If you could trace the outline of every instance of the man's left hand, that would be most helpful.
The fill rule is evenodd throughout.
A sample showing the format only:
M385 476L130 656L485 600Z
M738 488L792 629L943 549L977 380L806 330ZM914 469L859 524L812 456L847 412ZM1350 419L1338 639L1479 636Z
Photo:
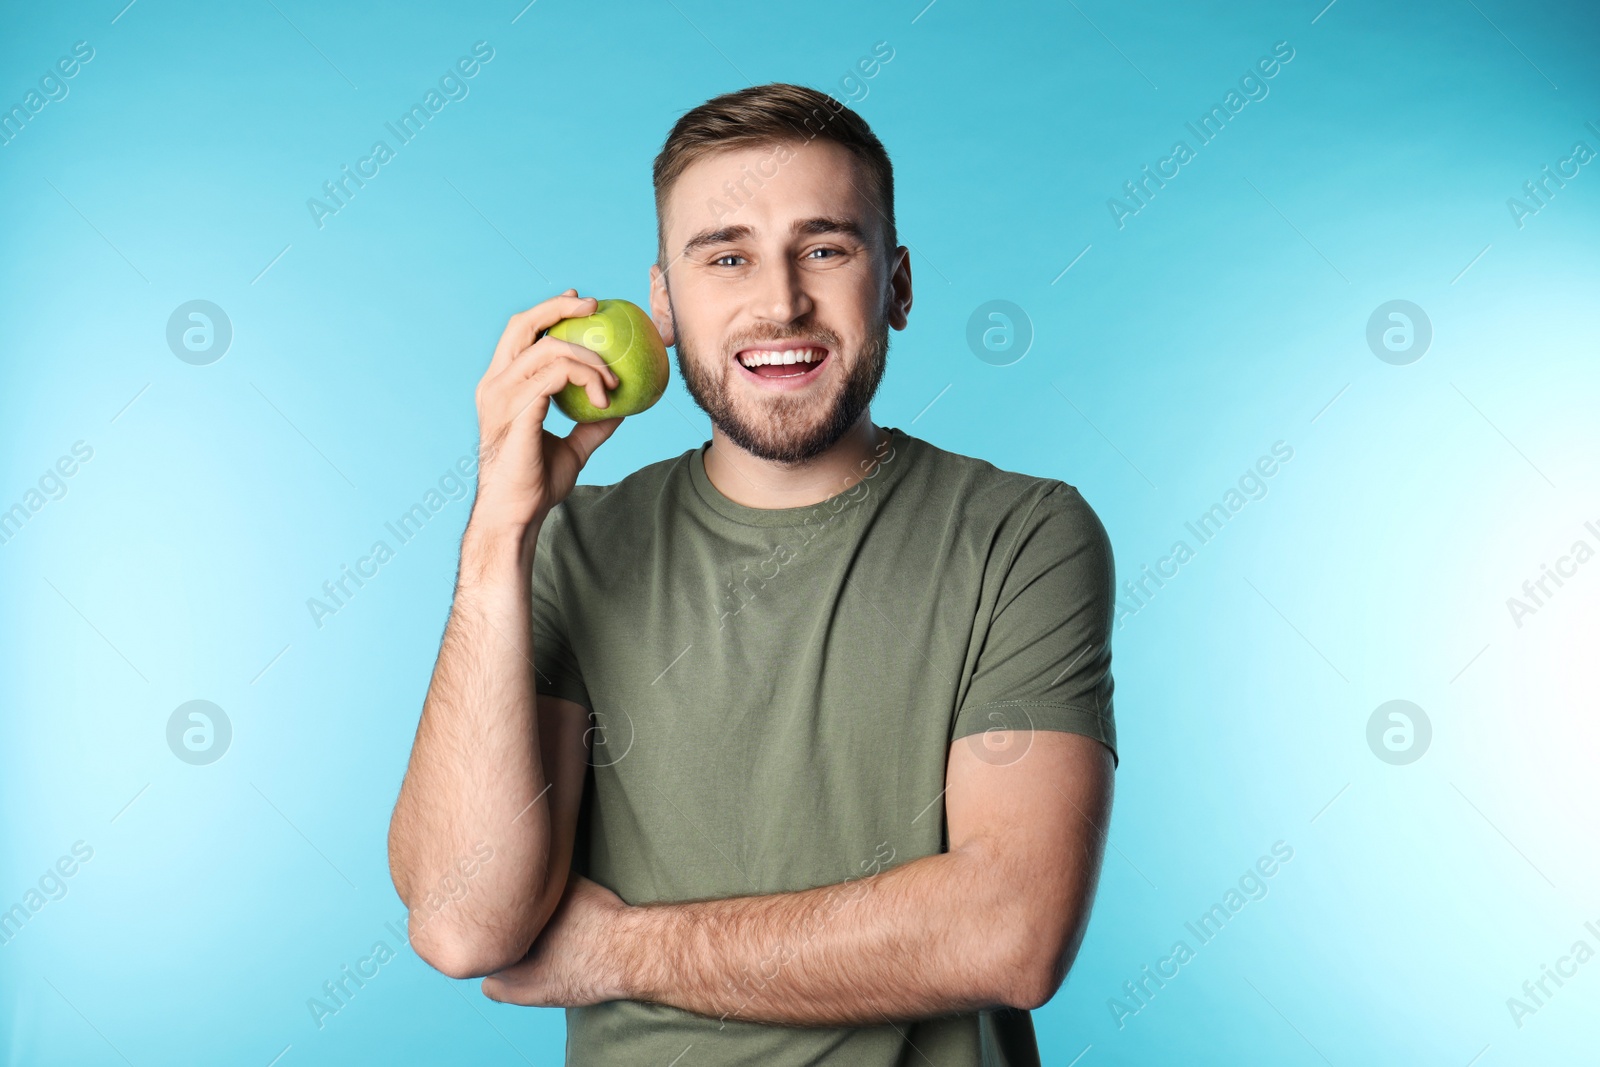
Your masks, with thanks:
M618 927L629 907L616 894L595 882L574 872L557 907L525 958L516 964L483 979L482 994L493 1000L527 1006L556 1007L582 1007L625 998L624 971L614 950L619 931Z

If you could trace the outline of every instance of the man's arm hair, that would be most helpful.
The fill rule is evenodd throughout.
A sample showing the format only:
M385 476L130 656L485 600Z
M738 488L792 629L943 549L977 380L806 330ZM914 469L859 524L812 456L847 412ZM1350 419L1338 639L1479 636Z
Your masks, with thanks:
M463 541L455 596L389 831L390 871L398 894L408 907L410 944L429 965L454 978L485 976L523 957L558 903L567 881L587 761L586 709L574 702L535 694L531 609L531 566L540 523L529 527L525 536L481 533L469 522ZM437 907L437 887L456 884L472 868L463 894ZM481 859L486 844L492 851L490 861L462 865L476 854Z
M1061 985L1082 941L1098 879L1112 800L1112 753L1102 743L1078 734L1042 730L1011 735L1012 745L1027 746L1021 758L1000 765L984 758L981 734L953 743L946 770L949 849L855 881L793 893L636 907L624 912L615 941L630 998L663 1003L703 1015L783 1025L860 1026L1002 1007L1029 1009L1044 1005Z

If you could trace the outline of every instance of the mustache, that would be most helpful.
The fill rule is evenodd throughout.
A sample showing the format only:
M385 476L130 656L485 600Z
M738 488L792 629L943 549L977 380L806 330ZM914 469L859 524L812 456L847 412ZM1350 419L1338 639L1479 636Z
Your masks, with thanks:
M828 348L836 352L841 350L842 340L837 334L825 327L814 327L803 329L786 329L775 326L769 329L754 330L730 342L727 353L730 357L742 349L754 344L791 340L797 340Z

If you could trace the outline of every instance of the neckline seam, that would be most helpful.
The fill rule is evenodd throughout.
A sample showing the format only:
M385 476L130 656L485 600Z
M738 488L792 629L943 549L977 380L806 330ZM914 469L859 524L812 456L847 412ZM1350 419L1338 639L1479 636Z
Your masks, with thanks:
M690 452L689 461L690 480L694 494L705 510L714 514L719 519L747 529L803 528L820 509L828 521L853 510L871 498L871 491L848 500L836 509L829 508L829 503L853 492L857 486L878 481L876 475L863 478L837 493L814 504L792 508L770 509L754 508L739 504L726 497L711 481L704 467L704 453L712 442L708 441ZM890 436L889 440L903 450L907 450L912 436L897 428L885 427ZM888 487L899 471L884 471L887 464L906 457L892 453L888 463L880 462L877 473L891 475L890 481L878 483ZM759 521L749 521L753 516L760 516Z

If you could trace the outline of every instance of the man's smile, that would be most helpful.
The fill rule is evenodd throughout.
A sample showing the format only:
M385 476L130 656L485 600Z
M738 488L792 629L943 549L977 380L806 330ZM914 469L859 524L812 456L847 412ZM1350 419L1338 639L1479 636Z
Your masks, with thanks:
M831 349L805 341L780 341L762 343L739 349L733 360L739 367L742 376L766 389L786 391L802 388L818 378L831 359Z

